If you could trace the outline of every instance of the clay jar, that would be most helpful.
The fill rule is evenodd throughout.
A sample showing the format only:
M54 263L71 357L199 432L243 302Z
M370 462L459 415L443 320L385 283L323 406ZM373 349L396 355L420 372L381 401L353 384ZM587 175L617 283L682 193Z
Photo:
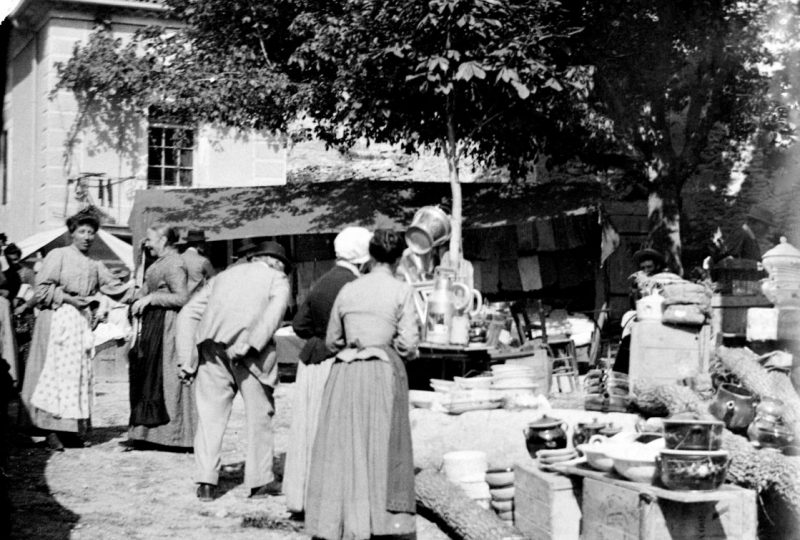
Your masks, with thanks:
M572 438L574 448L581 444L588 443L590 438L594 435L600 434L603 429L607 427L606 423L601 422L597 419L595 419L591 422L579 422L575 425Z
M567 426L565 422L559 419L544 416L540 419L529 424L527 428L523 430L526 441L526 446L529 453L532 458L536 459L536 453L540 450L549 450L566 448L567 444Z
M732 431L744 431L753 420L755 416L755 397L748 391L742 387L727 383L723 383L718 388L715 399L709 407L709 411L717 418L725 423L726 427Z

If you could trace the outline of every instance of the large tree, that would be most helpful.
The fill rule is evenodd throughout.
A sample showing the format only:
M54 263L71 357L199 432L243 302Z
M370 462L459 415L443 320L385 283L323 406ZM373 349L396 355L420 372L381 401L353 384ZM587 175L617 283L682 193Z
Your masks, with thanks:
M428 147L447 158L453 190L453 237L450 248L457 260L460 252L460 201L459 170L466 155L479 165L507 166L512 178L522 178L529 166L544 156L551 163L575 159L602 169L623 169L625 182L640 185L652 193L653 244L672 253L672 267L680 272L680 209L682 188L710 147L710 131L722 129L731 141L742 140L760 130L777 131L788 128L768 90L768 76L759 68L774 59L764 40L785 0L563 0L279 0L271 3L248 0L164 0L184 26L177 30L150 29L126 46L100 31L62 67L60 87L73 90L80 99L143 110L154 105L165 114L243 128L284 130L302 114L312 118L315 135L341 148L361 139L401 144L410 153Z

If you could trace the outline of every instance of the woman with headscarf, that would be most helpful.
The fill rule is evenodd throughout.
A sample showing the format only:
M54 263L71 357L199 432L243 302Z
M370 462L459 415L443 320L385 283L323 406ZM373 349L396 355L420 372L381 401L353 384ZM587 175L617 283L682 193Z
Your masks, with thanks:
M100 286L117 281L101 262L89 258L88 253L99 227L99 220L91 213L80 213L66 220L72 242L70 246L51 250L44 259L36 278L35 299L39 312L35 323L29 356L27 360L21 397L26 417L22 421L48 433L47 440L50 448L63 451L63 439L83 435L90 426L92 391L92 344L91 335L92 317L90 305Z
M309 474L305 515L307 531L310 535L330 540L347 539L359 540L382 535L415 538L415 505L413 460L408 412L408 384L402 359L414 356L419 339L419 330L410 285L395 278L396 266L405 246L402 236L390 230L377 230L368 246L374 263L369 273L343 286L334 303L326 336L326 345L336 356L324 389Z
M343 286L360 276L361 267L369 260L369 243L373 233L362 227L347 227L334 238L334 248L337 263L313 285L293 320L292 326L296 335L307 340L300 354L294 388L293 415L285 467L283 486L287 507L290 512L298 513L303 511L308 470L322 395L333 359L325 344L325 338L332 307L339 292Z
M179 378L179 368L176 360L175 323L178 312L188 300L187 269L175 246L180 237L177 229L157 224L147 230L146 247L156 259L146 270L143 287L131 309L133 315L141 317L139 334L131 351L129 371L130 375L130 422L129 439L135 443L150 443L169 447L192 448L197 419L194 395L190 387L182 384Z

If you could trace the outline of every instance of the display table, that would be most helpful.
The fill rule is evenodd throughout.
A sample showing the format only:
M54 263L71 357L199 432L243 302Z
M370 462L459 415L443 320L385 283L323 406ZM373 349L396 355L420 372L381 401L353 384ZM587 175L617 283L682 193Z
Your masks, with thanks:
M583 539L621 539L634 538L655 540L682 539L715 539L742 540L756 538L757 524L756 492L731 485L724 485L713 491L679 491L669 490L653 485L625 480L613 473L607 473L594 470L585 465L554 465L547 468L565 475L583 477L581 502Z
M406 363L410 389L425 390L430 390L429 382L431 378L451 380L456 376L464 376L471 372L479 373L487 370L491 364L490 348L483 344L475 344L467 347L435 344L422 342L418 346L418 357Z

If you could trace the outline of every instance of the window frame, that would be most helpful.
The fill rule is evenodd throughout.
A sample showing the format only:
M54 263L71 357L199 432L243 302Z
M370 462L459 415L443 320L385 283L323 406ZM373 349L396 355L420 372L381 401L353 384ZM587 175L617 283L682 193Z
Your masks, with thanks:
M176 188L192 188L194 183L194 165L198 130L195 126L172 122L155 120L148 123L147 134L147 189ZM191 134L191 144L184 146L177 135L180 131ZM160 154L160 162L155 165L151 153L156 148ZM158 145L153 145L154 130L161 130ZM171 165L167 159L167 155L170 151L175 153ZM172 183L167 183L167 174L171 170L173 175ZM184 156L188 154L189 158L189 166L182 164ZM182 178L188 171L189 181L183 184ZM151 173L154 169L159 171L157 179ZM168 131L173 131L171 141L168 140Z

